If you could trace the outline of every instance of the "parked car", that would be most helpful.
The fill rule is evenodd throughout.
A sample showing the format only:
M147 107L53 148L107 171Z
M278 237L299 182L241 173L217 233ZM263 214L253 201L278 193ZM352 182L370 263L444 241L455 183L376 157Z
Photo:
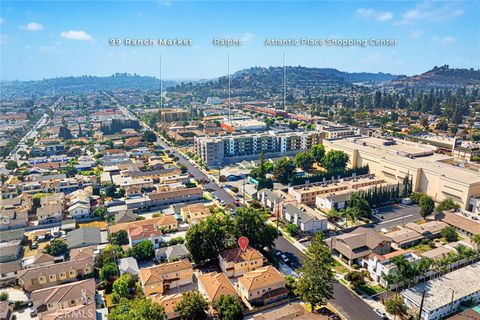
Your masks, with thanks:
M31 249L37 249L38 247L38 243L36 242L32 242L30 246Z
M388 319L387 315L386 314L386 313L379 309L374 309L374 312L383 319Z

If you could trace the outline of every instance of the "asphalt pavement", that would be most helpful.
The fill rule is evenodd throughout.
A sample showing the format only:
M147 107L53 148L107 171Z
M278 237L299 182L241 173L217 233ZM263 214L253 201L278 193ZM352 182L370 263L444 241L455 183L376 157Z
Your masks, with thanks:
M380 320L381 318L375 313L371 307L342 284L339 282L334 283L334 299L330 301L330 304L348 320ZM294 256L300 263L304 258L300 250L298 249L282 236L275 239L275 245L276 249L282 251L291 261L290 257ZM295 269L295 265L291 267Z

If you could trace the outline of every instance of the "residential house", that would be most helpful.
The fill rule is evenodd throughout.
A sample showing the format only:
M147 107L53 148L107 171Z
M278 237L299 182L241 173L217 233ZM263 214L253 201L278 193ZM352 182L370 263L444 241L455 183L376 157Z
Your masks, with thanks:
M406 224L405 227L415 231L419 233L424 237L430 239L436 238L440 236L441 232L444 228L448 226L449 225L441 221L430 221L422 224L419 224L411 222Z
M264 262L264 258L262 254L258 251L248 246L245 250L241 250L240 248L236 248L224 251L219 254L219 262L221 270L229 277L238 277L250 271L252 271L262 267Z
M90 215L90 204L80 203L75 203L75 204L71 206L67 209L68 213L72 218L77 219L88 218Z
M22 269L21 260L15 260L17 261L13 261L4 263L0 263L0 285L2 285L13 284L17 282L17 276L20 270Z
M127 257L118 260L118 268L121 274L125 274L126 273L130 274L135 278L139 277L138 276L139 270L138 264L136 259L132 257Z
M55 264L24 269L18 272L18 283L25 291L30 292L34 290L50 287L64 283L75 281L78 276L83 276L93 272L94 261L92 256L86 258L73 260Z
M208 207L207 208L204 204L198 203L197 204L193 204L185 206L180 209L180 213L182 217L183 220L190 224L191 223L197 223L211 215L211 213Z
M329 244L335 253L346 260L350 264L359 264L361 259L372 253L382 255L390 252L391 246L391 239L377 233L375 230L367 228L359 227L352 231L332 238L327 244Z
M173 215L167 215L156 218L148 219L124 223L118 223L114 225L109 226L109 233L113 233L117 232L121 230L127 230L132 227L140 226L145 225L150 225L150 224L154 225L159 229L164 229L170 231L174 231L178 229L178 222Z
M419 243L424 237L419 233L410 229L404 228L398 230L387 233L383 236L390 238L392 241L392 246L397 249L400 249L413 246Z
M91 303L95 303L95 279L88 279L86 280L78 281L47 288L36 290L31 293L31 298L33 305L32 309L36 311L40 319L44 317L45 315L80 305L85 305Z
M90 246L94 245L98 245L102 243L101 230L97 227L81 227L83 228L76 229L72 231L67 234L67 243L69 249Z
M17 260L20 258L21 250L22 250L21 241L19 240L12 240L12 241L0 243L0 263L9 262Z
M165 261L180 260L189 258L189 253L185 245L183 244L176 244L176 245L165 247L160 248L155 251L155 257L160 261Z
M180 318L180 312L175 310L176 306L181 302L183 297L181 293L177 293L168 295L164 295L159 293L148 296L149 299L158 304L164 308L165 316L165 320L171 320Z
M129 242L129 244L132 248L136 244L141 242L147 240L151 241L154 249L160 248L160 244L163 240L162 237L163 231L155 224L152 223L150 224L135 225L127 229L127 231Z
M287 297L288 291L285 287L285 283L284 276L276 269L272 266L267 266L248 272L238 279L237 290L241 298L246 300L251 303L258 304L267 304Z
M212 305L215 305L215 302L223 295L228 295L238 297L238 295L234 287L228 278L225 273L211 272L212 273L202 274L198 275L198 288L200 292L205 296Z
M293 224L297 225L302 232L313 233L317 232L319 230L326 231L327 229L328 220L327 217L317 212L313 209L307 206L302 204L296 205L288 204L283 207L282 213L282 217L289 222Z
M118 223L123 223L136 221L137 215L133 213L133 210L121 210L123 211L116 212L115 215L115 223L120 224Z
M480 234L480 223L472 219L462 215L459 213L455 213L447 211L443 211L435 216L435 220L441 221L456 228L459 232L469 237L474 236L472 235Z
M63 208L64 210L63 204L58 203L56 204L48 204L44 206L37 208L36 213L39 223L40 224L45 224L57 222L61 221L63 218Z
M13 318L13 305L10 305L10 303L7 299L6 301L0 301L0 320L12 320Z
M139 274L139 279L146 296L158 293L162 294L172 288L176 288L193 282L193 269L189 260L185 259L185 260L162 264L147 268L140 269Z
M380 284L384 287L391 285L387 282L386 277L389 274L395 274L397 270L396 265L392 262L392 258L403 255L405 259L411 263L414 263L420 259L418 255L413 252L403 250L399 250L387 254L381 255L373 253L362 259L361 265L368 270L372 279Z

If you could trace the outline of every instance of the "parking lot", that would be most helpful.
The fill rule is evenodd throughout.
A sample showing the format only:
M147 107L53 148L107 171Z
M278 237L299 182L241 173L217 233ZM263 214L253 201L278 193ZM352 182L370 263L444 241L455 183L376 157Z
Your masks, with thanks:
M422 219L422 217L419 213L420 209L417 205L408 205L396 204L376 209L375 217L380 221L375 225L375 230L387 229L391 229L397 226L416 221Z

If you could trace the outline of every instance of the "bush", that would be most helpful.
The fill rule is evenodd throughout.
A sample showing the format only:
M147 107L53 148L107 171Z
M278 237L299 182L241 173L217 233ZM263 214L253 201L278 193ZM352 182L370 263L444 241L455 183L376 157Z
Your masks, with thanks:
M352 288L356 289L361 286L365 284L364 274L362 272L356 271L350 271L345 277L346 280L349 281Z
M4 301L8 300L9 296L8 292L4 291L0 292L0 301Z

